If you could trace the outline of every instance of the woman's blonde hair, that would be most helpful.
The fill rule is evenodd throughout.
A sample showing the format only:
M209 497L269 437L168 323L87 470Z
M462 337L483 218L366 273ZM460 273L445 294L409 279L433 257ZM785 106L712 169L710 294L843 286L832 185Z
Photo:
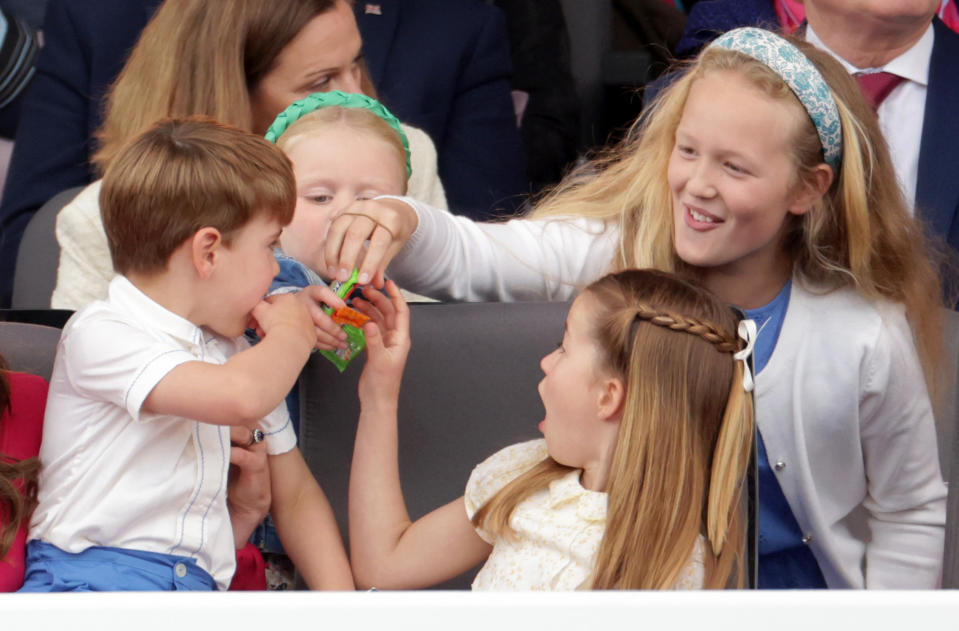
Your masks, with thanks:
M940 280L929 247L919 225L910 215L876 117L863 98L854 79L828 54L802 41L786 37L809 58L826 80L840 113L843 149L841 164L826 194L806 214L789 216L785 242L800 276L825 289L854 285L868 299L883 298L903 303L914 333L928 384L933 385L932 377L941 355L941 305ZM769 66L739 52L709 47L647 108L621 143L573 173L539 202L532 217L571 215L601 218L620 225L620 248L611 270L649 267L696 276L698 271L679 259L674 248L673 199L666 175L675 137L692 83L711 72L736 72L768 97L791 104L797 109L799 125L790 146L797 174L792 186L814 186L814 168L824 163L823 150L814 124L785 82Z
M144 29L126 64L107 94L103 124L96 134L99 147L91 159L100 175L125 143L161 118L205 115L244 130L252 130L252 117L249 93L272 68L278 56L308 22L318 15L334 8L338 0L215 0L165 0Z
M592 318L592 334L605 367L625 381L626 396L607 483L608 503L607 525L587 587L595 589L669 589L691 560L700 535L706 535L705 588L721 588L742 583L745 524L742 496L753 431L752 398L743 390L743 363L732 356L741 346L736 334L737 318L721 301L706 290L657 270L628 270L603 277L586 288L600 306ZM506 486L474 515L474 523L500 536L510 536L509 516L520 502L572 470L548 458Z
M11 547L21 524L26 523L36 505L37 485L40 463L36 457L17 460L0 453L0 563L5 558ZM9 380L6 375L7 365L4 358L0 355L0 420L12 406Z
M404 190L394 194L406 194L405 185L407 181L406 160L406 151L397 132L378 115L364 108L354 107L329 106L317 109L302 116L289 126L277 139L276 144L286 154L295 142L313 133L327 129L335 125L346 126L360 133L366 133L384 141L394 151L396 167L401 171Z

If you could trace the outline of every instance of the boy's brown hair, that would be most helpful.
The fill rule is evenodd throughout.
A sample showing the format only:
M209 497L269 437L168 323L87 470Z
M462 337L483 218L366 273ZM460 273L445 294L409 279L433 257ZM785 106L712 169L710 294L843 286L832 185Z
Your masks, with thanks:
M166 268L170 256L182 243L204 227L213 227L220 231L227 247L235 231L263 212L285 226L292 219L296 198L295 180L290 162L280 150L259 136L217 122L207 117L193 117L163 119L135 138L120 151L105 173L99 202L114 268L119 274L159 272Z

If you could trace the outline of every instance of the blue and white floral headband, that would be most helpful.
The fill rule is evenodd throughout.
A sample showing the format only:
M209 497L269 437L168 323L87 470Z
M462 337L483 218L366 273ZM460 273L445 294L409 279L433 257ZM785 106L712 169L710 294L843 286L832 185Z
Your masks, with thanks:
M347 93L337 90L328 92L314 93L293 103L277 116L266 132L265 139L275 144L281 135L296 121L309 113L322 108L335 106L349 108L366 109L385 121L398 135L405 153L406 160L407 178L412 173L408 138L402 129L399 121L381 102L362 94Z
M760 61L782 78L803 105L816 127L823 149L825 161L834 169L838 168L842 153L842 129L837 105L825 80L811 61L792 43L770 31L754 27L736 28L724 34L712 42L708 48L721 48L741 53Z

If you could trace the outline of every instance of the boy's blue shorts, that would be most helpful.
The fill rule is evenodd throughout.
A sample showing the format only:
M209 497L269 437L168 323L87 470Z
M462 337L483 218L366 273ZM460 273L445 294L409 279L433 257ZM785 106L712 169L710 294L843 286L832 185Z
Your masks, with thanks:
M208 591L217 589L214 579L191 558L135 550L107 547L92 547L76 554L66 552L51 544L34 539L27 544L25 582L20 592L105 591L178 591L185 590Z

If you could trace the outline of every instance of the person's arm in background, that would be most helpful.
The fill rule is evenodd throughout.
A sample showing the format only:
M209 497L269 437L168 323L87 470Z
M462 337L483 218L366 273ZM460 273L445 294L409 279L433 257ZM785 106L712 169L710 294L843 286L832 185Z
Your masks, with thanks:
M109 84L122 67L126 56L149 17L156 0L49 0L44 27L44 46L39 55L36 74L24 97L17 134L0 210L0 306L9 305L15 263L20 239L30 219L40 206L60 191L90 182L95 177L88 162L93 145L92 133L100 125L100 100Z

